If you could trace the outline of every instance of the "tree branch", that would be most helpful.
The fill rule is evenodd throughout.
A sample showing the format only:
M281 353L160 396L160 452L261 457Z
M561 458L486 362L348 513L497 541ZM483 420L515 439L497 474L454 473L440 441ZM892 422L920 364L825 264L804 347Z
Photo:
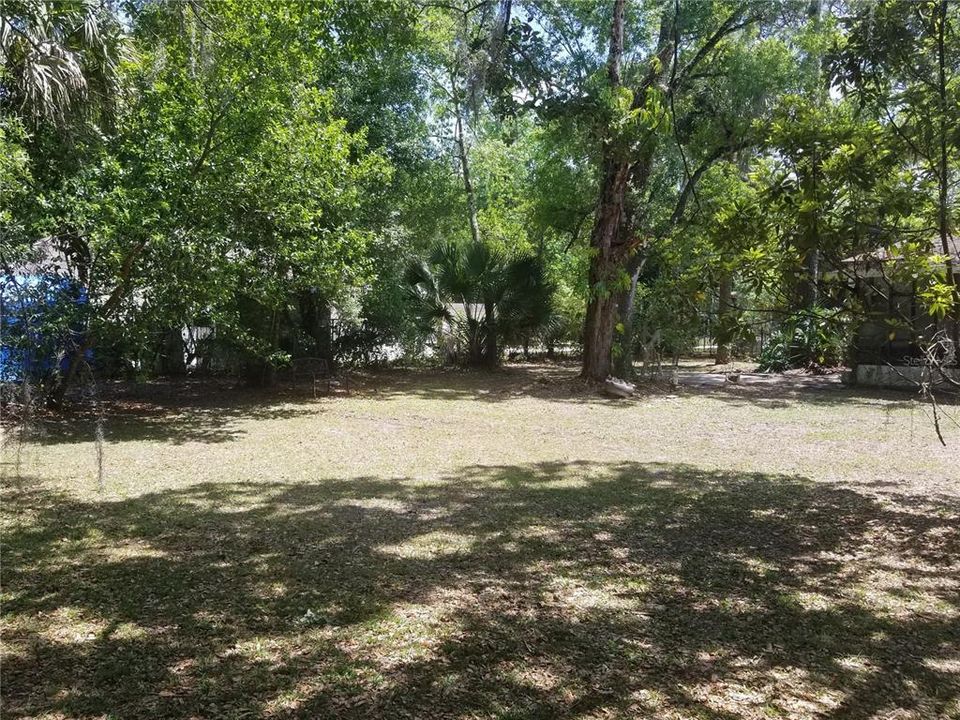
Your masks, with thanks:
M693 70L703 61L724 38L760 20L760 15L751 15L738 22L738 21L746 7L740 6L726 19L697 52L694 56L672 79L672 85L674 89L682 84Z

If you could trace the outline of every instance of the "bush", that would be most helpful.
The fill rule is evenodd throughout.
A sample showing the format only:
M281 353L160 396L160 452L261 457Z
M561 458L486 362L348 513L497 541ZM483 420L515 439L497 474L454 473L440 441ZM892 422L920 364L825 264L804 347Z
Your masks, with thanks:
M781 372L794 368L822 369L835 367L846 364L851 334L849 323L836 311L818 307L811 311L792 315L785 321L779 332L773 335L761 351L758 361L760 372Z
M758 357L758 371L763 372L782 372L791 368L791 349L793 333L792 329L782 329L771 336L762 349Z

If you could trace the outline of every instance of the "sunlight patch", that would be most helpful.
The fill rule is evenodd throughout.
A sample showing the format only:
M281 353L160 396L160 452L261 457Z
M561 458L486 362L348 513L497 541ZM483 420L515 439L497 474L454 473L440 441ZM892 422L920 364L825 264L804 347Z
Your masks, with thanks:
M258 597L266 599L275 599L280 598L286 595L288 591L287 586L281 582L268 582L264 583L259 583L254 590L254 594Z
M835 607L836 603L833 599L821 593L806 591L793 591L781 596L785 604L795 604L804 610L809 611L824 611Z
M551 582L548 597L552 601L575 611L608 610L621 610L634 608L635 602L621 595L623 585L619 582L593 583L587 585L570 578L554 578Z
M371 498L347 498L339 500L333 504L336 506L358 508L364 510L379 510L397 513L405 513L409 511L410 507L409 503L400 500L389 498L373 497Z
M129 560L135 558L161 558L170 556L168 552L154 547L143 541L127 541L122 544L113 546L107 546L96 549L95 553L107 562L119 562Z
M278 667L284 663L289 661L291 656L290 649L287 644L275 639L257 637L249 640L238 641L234 646L226 651L222 657L227 658L234 656L239 656L251 661L269 663Z
M879 668L863 655L851 655L836 659L836 663L845 670L853 673L865 675L878 672Z
M653 689L640 689L631 693L630 698L632 704L630 710L643 710L647 711L654 710L660 710L665 703L666 699L665 695L660 691Z
M716 713L742 716L752 710L765 716L788 717L794 720L812 720L838 708L843 700L843 692L810 686L807 672L800 668L777 667L764 672L754 670L738 672L735 677L727 678L715 676L709 681L686 688L691 697Z
M147 637L149 633L146 629L132 622L125 622L116 626L110 633L111 639L126 640L138 640Z
M557 528L544 525L534 524L521 529L515 533L517 538L530 540L556 540L560 539L561 535Z
M620 511L607 511L605 512L598 513L591 517L591 522L600 525L606 525L621 526L626 524L629 520L629 516Z
M432 559L453 556L468 552L476 541L475 535L455 533L446 531L435 531L414 537L402 543L390 545L381 545L376 548L379 552L405 559Z
M542 474L533 474L523 473L509 474L489 481L489 486L506 489L522 487L532 489L552 489L585 488L589 487L594 483L594 479L581 473L572 473L566 470L563 472Z
M779 569L776 563L756 557L745 555L738 553L729 553L727 556L755 574L762 576L775 572Z
M678 483L672 479L654 479L647 483L647 487L658 489L671 489L678 487Z
M878 614L897 620L905 620L917 615L934 615L944 618L954 618L960 615L960 610L940 594L944 588L923 588L912 582L905 582L904 574L878 570L868 574L861 582L843 592L850 599Z
M358 631L352 632L337 644L340 650L355 658L363 658L373 663L382 671L389 671L408 664L426 661L435 657L437 648L442 644L461 634L461 623L450 620L450 612L463 605L466 600L464 593L454 590L439 590L430 594L426 603L403 603L393 606L387 614L364 624Z
M582 488L588 488L594 483L590 478L583 476L570 476L542 481L536 483L537 489L559 489Z
M960 676L960 658L924 658L923 665L937 672L952 675Z
M78 608L69 606L59 608L48 615L48 626L40 635L52 643L64 645L70 645L81 644L94 641L108 628L109 624L105 620L84 618L82 610Z

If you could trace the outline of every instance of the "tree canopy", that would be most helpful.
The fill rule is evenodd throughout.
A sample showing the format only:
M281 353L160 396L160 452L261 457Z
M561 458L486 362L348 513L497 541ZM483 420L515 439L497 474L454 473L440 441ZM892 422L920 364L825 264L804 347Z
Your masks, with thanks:
M4 343L27 347L43 323L56 323L60 361L48 381L62 392L91 350L102 373L176 372L198 350L181 346L182 328L210 327L207 361L262 382L295 356L320 356L346 363L350 346L366 359L384 352L422 358L427 348L451 347L438 323L458 303L474 325L452 352L459 361L495 365L515 347L582 350L584 377L631 376L634 360L650 350L677 355L700 337L713 338L720 359L747 345L779 366L844 362L865 307L850 258L882 251L899 259L890 269L957 344L956 221L960 130L960 5L943 0L796 0L449 0L325 0L321 2L13 0L3 3L0 31L0 251L7 295L49 278L70 280L70 313L34 312ZM885 319L893 333L913 320L893 309ZM908 329L921 344L926 329Z

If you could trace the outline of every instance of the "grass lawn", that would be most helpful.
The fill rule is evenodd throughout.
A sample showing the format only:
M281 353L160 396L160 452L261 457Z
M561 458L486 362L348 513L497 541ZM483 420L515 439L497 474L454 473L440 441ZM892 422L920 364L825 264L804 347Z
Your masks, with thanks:
M352 394L327 398L220 393L202 402L195 386L162 386L120 396L108 406L101 489L91 423L38 423L37 437L23 444L8 436L3 459L3 718L847 718L960 718L960 427L944 419L945 448L936 440L927 407L908 394L868 394L850 390L730 387L650 391L634 401L614 401L586 395L567 369L512 369L495 375L446 372L384 374L365 378Z

